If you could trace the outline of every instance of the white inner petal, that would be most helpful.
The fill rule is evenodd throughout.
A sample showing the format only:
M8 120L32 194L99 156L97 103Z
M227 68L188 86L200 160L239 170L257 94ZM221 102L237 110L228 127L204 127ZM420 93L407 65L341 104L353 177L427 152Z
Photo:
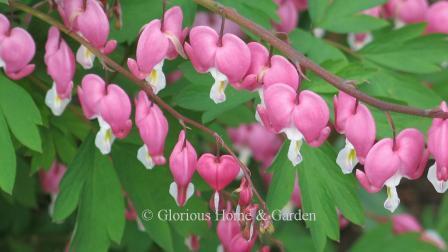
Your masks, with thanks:
M281 131L284 132L289 140L294 141L301 140L303 139L303 135L298 129L294 127L289 127L291 128L286 128Z
M216 191L214 194L214 200L215 212L218 212L219 208L219 203L220 197L218 192Z
M366 33L364 39L361 41L357 40L356 35L356 33L349 33L348 38L348 43L351 49L355 50L356 51L361 49L366 45L373 41L373 37L371 33Z
M358 162L357 155L356 157L356 152L352 144L346 139L346 144L344 148L340 150L337 157L336 162L341 168L342 172L345 174L349 174L351 173Z
M0 68L1 68L5 67L5 63L1 57L0 59Z
M148 151L148 149L146 145L144 145L140 147L137 153L137 159L144 165L146 169L150 169L149 170L154 168L155 164L153 160ZM177 191L177 188L176 189Z
M302 139L298 140L292 140L289 147L288 152L288 158L292 163L295 166L302 162L303 159L301 154L300 151L303 141Z
M85 69L90 69L94 66L93 65L95 59L95 55L85 47L86 46L81 45L78 50L76 54L76 59L79 64Z
M210 91L210 97L216 104L224 102L226 98L225 90L228 84L228 80L226 76L220 72L215 68L211 68L210 70L209 68L209 73L211 74L214 79L214 83Z
M98 117L98 121L100 126L100 130L98 132L95 139L95 144L96 146L100 151L103 155L109 154L111 150L111 147L115 139L115 137L109 124L100 117Z
M187 189L185 203L193 196L194 192L194 190L195 188L193 183L189 183Z
M398 196L397 191L395 186L387 186L387 198L385 202L384 203L384 207L391 212L394 212L398 206L400 202L400 200Z
M224 252L224 248L222 244L220 244L217 248L217 252Z
M154 67L150 74L149 74L145 80L150 85L153 90L154 93L156 94L162 90L166 87L166 78L163 72L164 59L161 62L154 66Z
M180 205L177 199L178 197L178 193L177 184L174 182L173 181L170 185L169 189L169 193L174 199L178 207Z
M50 109L55 116L60 116L64 111L67 106L70 102L71 101L71 97L69 98L61 99L57 93L56 86L54 82L53 85L51 89L47 91L45 98L45 103Z
M437 170L435 162L429 169L428 171L427 178L432 184L437 192L439 193L443 193L447 191L448 187L448 181L438 180L437 175Z

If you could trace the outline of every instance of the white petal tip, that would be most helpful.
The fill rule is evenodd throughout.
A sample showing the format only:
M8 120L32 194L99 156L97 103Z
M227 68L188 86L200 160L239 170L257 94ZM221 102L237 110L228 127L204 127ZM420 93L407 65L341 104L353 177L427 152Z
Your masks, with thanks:
M95 144L102 154L105 155L109 154L111 152L111 148L115 138L110 127L105 121L101 122L99 118L100 124L100 129L97 134L95 138Z
M439 180L437 177L437 171L436 164L433 164L429 169L428 171L427 178L432 184L435 189L438 193L444 193L447 191L448 187L448 181Z
M302 155L301 155L300 151L302 144L302 140L294 141L295 140L291 141L288 151L288 158L294 166L298 165L299 164L303 161Z
M339 152L337 157L336 162L339 166L340 167L343 174L349 174L351 173L358 162L358 160L356 156L356 153L352 145L347 141L346 146Z
M153 169L155 165L153 161L151 156L149 154L146 145L142 145L144 146L140 147L137 153L137 159L143 164L145 168L149 170Z
M397 187L389 187L388 185L387 190L387 194L388 196L385 202L384 203L384 208L388 210L392 213L396 210L400 203L400 200L397 193L396 188Z
M76 54L76 59L79 64L85 69L87 70L93 68L93 64L95 59L95 55L85 47L86 46L81 45L78 50Z
M46 93L45 100L45 104L49 107L53 114L53 115L58 116L62 115L62 114L67 106L70 102L71 101L71 97L69 98L61 99L58 95L57 93L55 84L53 84L53 87Z

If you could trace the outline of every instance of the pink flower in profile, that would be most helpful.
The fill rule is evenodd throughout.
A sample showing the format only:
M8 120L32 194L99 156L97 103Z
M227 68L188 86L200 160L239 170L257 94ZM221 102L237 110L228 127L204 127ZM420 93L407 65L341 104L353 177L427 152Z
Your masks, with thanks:
M200 250L200 237L197 235L192 234L192 235L187 236L185 239L185 244L191 252L196 252Z
M254 91L262 87L266 88L275 83L284 83L289 85L294 89L298 89L300 82L299 76L296 67L283 56L277 55L270 56L268 50L261 44L257 42L251 42L247 45L251 53L251 63L245 77L241 82L234 83L231 85L237 89L245 89L250 91Z
M98 102L100 116L98 118L100 129L96 136L95 143L103 155L110 153L112 144L115 138L123 139L128 135L132 127L132 121L130 120L131 110L131 103L129 98L125 91L116 84L109 84L107 87L107 94Z
M448 34L448 1L439 1L431 5L426 13L426 20L428 24L426 30L427 32L432 33L443 33Z
M338 154L336 162L341 167L343 174L350 174L358 162L364 164L365 157L375 142L376 134L376 128L374 119L369 109L363 104L357 102L355 98L343 92L339 92L338 96L334 96L335 123L335 127L338 133L345 134L346 138L346 145Z
M423 228L415 217L409 214L400 214L398 215L394 215L392 218L393 229L394 233L399 234L410 232L422 232Z
M426 14L429 7L429 4L427 0L389 0L384 7L385 12L386 16L394 18L397 23L397 26L402 26L405 24L409 24L423 22L426 20Z
M444 193L448 188L448 119L434 118L432 124L428 132L428 148L430 152L433 156L435 160L435 164L430 167L427 176L428 180L431 182L437 192ZM440 109L445 112L448 112L448 107L445 101L440 104Z
M239 193L239 199L237 209L237 213L239 213L241 208L243 209L249 205L250 203L251 205L253 195L252 188L250 185L248 180L244 177L243 177L241 181L240 187L235 191Z
M48 37L45 49L46 49L45 56L45 62L47 66L47 71L53 80L53 86L47 93L45 99L45 103L52 111L54 115L58 116L62 114L68 104L71 100L71 94L73 86L73 82L76 66L74 54L68 45L61 37L59 30L55 27L51 27L48 33Z
M166 79L162 69L165 59L174 60L179 54L185 58L182 45L188 29L182 30L183 13L180 7L176 6L165 12L163 22L157 18L143 27L137 46L136 56L136 60L129 58L127 63L130 70L136 77L147 82L156 94L166 86Z
M99 114L99 102L106 94L106 84L102 78L94 74L88 74L82 79L81 86L78 86L77 90L82 109L85 117L91 120L92 119L98 118Z
M353 50L359 50L363 48L363 47L371 42L372 42L373 38L372 34L370 32L367 32L363 33L349 33L347 39L348 39L348 43ZM381 6L378 6L362 11L362 14L374 17L379 18L382 11L382 7Z
M329 120L329 110L327 104L319 95L307 90L300 92L298 95L295 90L288 85L279 83L270 86L264 90L264 105L259 105L257 109L258 117L265 127L277 133L284 132L291 142L288 153L288 157L295 166L302 161L302 156L299 152L304 139L310 145L314 147L319 146L329 137L330 129L327 125Z
M85 5L79 13L75 13L73 18L74 27L77 32L91 44L91 45L105 54L109 54L116 49L117 41L113 40L108 40L110 30L110 26L108 18L100 2L96 0L86 0ZM95 59L95 55L90 51L85 46L81 45L77 52L76 57L77 61L86 69L90 69L93 67L93 63ZM72 8L77 10L77 6Z
M19 80L29 75L34 71L35 65L33 64L29 64L33 58L36 50L34 41L30 34L25 29L18 27L11 28L9 20L2 14L0 14L0 68L3 67L6 75L13 80Z
M293 0L274 0L274 1L278 6L278 8L277 13L280 18L280 23L274 23L274 26L277 31L282 32L288 33L295 29L297 27L299 18L299 14L296 8L296 6Z
M248 236L243 234L240 224L236 218L227 218L223 217L218 223L217 228L217 234L219 239L221 243L220 247L218 247L218 251L233 252L250 252L255 242L257 235L256 231L254 229L254 221L250 222L248 226L250 232ZM229 216L233 214L229 203L224 214ZM248 217L251 213L247 213Z
M51 198L51 202L49 208L49 214L52 215L53 213L55 203L60 187L60 183L67 169L66 166L56 161L54 161L52 165L48 171L42 170L39 171L39 178L42 190L46 193L50 194Z
M220 103L226 101L225 90L228 83L236 83L242 80L250 66L251 56L250 51L245 42L236 36L230 33L224 34L221 39L216 31L209 27L203 26L197 26L192 29L190 33L190 43L185 43L185 51L190 59L197 72L204 73L209 72L215 80L210 92L210 98L216 103Z
M240 166L235 158L229 155L215 156L209 153L204 153L199 159L197 165L197 170L199 174L206 182L209 186L213 188L215 192L213 198L213 206L215 211L218 211L220 205L221 199L220 192L234 180L237 176L240 170Z
M165 142L168 132L168 124L167 120L158 106L148 99L147 95L142 91L140 91L135 101L136 108L135 119L136 124L139 130L140 135L143 140L144 144L138 151L137 157L147 169L151 169L156 165L162 165L166 163L166 160L164 156L164 148Z
M216 32L220 32L222 19L222 16L219 15L214 13L210 13L202 11L197 11L195 17L193 24L193 27L200 26L206 26L210 27L216 31ZM245 36L244 32L241 30L240 26L232 21L227 19L225 22L224 28L223 32L224 34L229 33L233 34L243 39Z
M421 239L426 242L430 243L442 250L446 250L446 244L442 237L435 231L430 229L424 230L418 220L413 216L409 214L399 214L392 217L393 230L395 234L400 234L412 232L420 233L422 234Z
M365 161L364 172L360 170L356 170L356 176L360 183L368 192L372 193L380 191L384 185L387 187L387 199L384 204L385 208L392 212L397 208L400 202L396 189L403 177L413 180L418 179L422 175L429 157L429 152L425 147L424 135L416 129L410 128L402 131L395 139L387 138L381 140L374 145L368 153Z
M196 169L197 161L197 156L196 152L194 148L191 144L186 138L186 134L185 130L182 130L179 135L178 141L175 146L171 154L169 162L170 169L174 179L174 182L170 186L169 190L170 194L175 200L178 206L182 207L193 194L194 192L194 186L191 182L192 177Z

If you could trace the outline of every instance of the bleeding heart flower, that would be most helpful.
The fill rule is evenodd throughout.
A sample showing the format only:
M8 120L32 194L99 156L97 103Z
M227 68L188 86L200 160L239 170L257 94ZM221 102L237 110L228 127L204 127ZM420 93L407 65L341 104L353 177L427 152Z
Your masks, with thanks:
M409 214L398 214L400 215L395 215L392 217L393 229L394 233L398 234L410 232L422 232L423 228L415 217Z
M210 93L210 98L216 103L220 103L226 101L225 90L228 83L236 83L242 80L250 66L251 55L248 47L241 39L234 35L229 33L225 34L220 38L216 31L209 27L203 26L197 26L192 29L190 33L190 44L185 43L185 51L190 59L197 72L204 73L209 72L215 80Z
M372 34L369 32L365 32L367 33L349 33L347 39L348 39L348 43L352 49L356 51L361 49L366 45L372 42L373 38ZM381 6L378 6L362 11L362 14L378 18L380 15L382 11L382 7Z
M173 150L170 157L170 169L172 174L174 178L174 182L170 186L169 190L170 194L176 201L177 205L181 207L185 205L186 201L193 195L194 191L194 186L191 182L192 177L196 169L197 160L197 156L196 152L194 148L191 144L186 138L185 130L182 130L179 135L178 141Z
M47 66L47 71L54 81L51 89L47 93L45 99L45 103L52 111L54 115L58 116L62 114L68 104L71 100L71 94L73 86L73 79L76 67L75 64L75 57L72 51L65 41L61 37L59 30L55 27L51 27L49 31L46 45L45 62Z
M60 187L60 183L67 169L66 165L61 164L56 161L54 161L52 165L48 171L41 169L39 173L39 178L42 190L46 193L50 194L51 198L51 202L49 206L49 212L50 216L52 216L56 199L59 192Z
M427 0L389 0L384 7L385 13L387 17L391 17L395 19L397 27L401 27L405 24L409 24L422 22L426 21L426 15L429 5Z
M392 212L397 208L400 202L396 189L403 177L413 180L418 179L422 175L429 157L429 152L425 147L424 137L422 133L416 129L410 128L402 131L396 138L394 143L394 139L388 138L382 139L373 146L366 157L365 164L365 173L360 170L356 170L356 175L360 183L368 192L372 193L380 191L384 185L387 187L387 199L384 204L385 208Z
M110 153L112 144L115 138L123 139L128 135L132 127L132 121L130 120L131 110L131 103L129 97L123 89L114 84L109 84L107 87L107 94L98 102L100 115L98 118L100 129L96 136L95 143L103 155Z
M446 244L442 237L434 230L424 230L418 220L413 216L409 214L400 214L392 217L393 230L395 234L400 234L412 232L420 233L422 234L421 239L426 242L430 243L438 247L439 249L444 250L446 249Z
M292 0L292 1L294 4L296 8L299 12L306 10L308 7L308 0Z
M229 203L223 217L218 223L217 228L217 234L219 239L221 243L221 247L218 247L218 251L232 252L250 252L255 242L256 238L256 233L254 229L254 221L248 225L250 232L248 239L246 239L242 232L240 224L236 218L226 218L225 216L229 214L232 215L231 207Z
M268 130L257 122L252 124L243 124L236 128L229 128L228 133L232 141L235 148L239 153L239 158L243 163L247 164L251 155L254 159L259 162L266 163L270 162L276 155L283 141L275 134Z
M270 86L264 90L264 105L259 105L257 109L258 116L265 127L277 133L284 132L291 142L288 153L288 157L295 166L302 161L300 150L304 138L309 145L315 147L320 146L327 138L331 129L327 126L329 119L329 110L327 104L319 95L307 90L301 92L297 95L296 90L285 84L278 83Z
M76 31L89 42L93 46L105 54L109 54L116 49L117 41L113 40L108 41L109 31L109 20L100 2L96 0L86 0L84 8L79 13L75 13L73 20ZM93 63L95 59L95 55L88 49L85 46L81 45L77 52L76 57L77 61L86 69L90 69L93 67Z
M280 18L280 23L274 23L274 26L277 31L282 32L288 33L295 29L297 27L299 19L299 14L293 1L294 0L274 0L274 1L278 6L278 8L277 13Z
M215 190L214 197L213 195L214 210L218 211L220 203L220 192L236 178L240 170L240 167L236 159L229 155L215 156L209 153L204 153L199 159L197 165L197 170L199 174L207 183L211 187Z
M189 236L185 238L185 244L189 249L190 251L195 252L199 251L200 249L200 237L197 235L192 234L192 235Z
M210 27L216 31L217 32L219 32L221 27L222 17L223 16L213 13L212 13L201 11L197 11L195 17L193 24L193 27L200 26L206 26ZM229 33L233 34L241 38L244 38L245 36L244 32L241 29L239 25L234 22L230 20L226 20L223 32L224 34Z
M0 14L0 68L3 67L7 76L14 80L22 79L30 74L34 71L35 65L33 64L29 64L35 54L35 43L32 37L26 30L19 27L11 28L9 20L2 14Z
M133 204L129 198L127 198L127 207L125 210L125 216L126 220L131 221L136 221L138 229L143 232L145 231L145 228L138 215Z
M272 84L283 83L290 85L294 89L298 89L300 84L299 76L296 67L290 63L287 59L279 55L270 56L268 50L261 44L257 42L251 42L247 45L251 53L251 64L242 82L234 83L231 85L237 89L245 89L251 91L255 91L261 87L266 88Z
M166 87L166 79L162 69L165 59L174 60L179 54L183 57L186 57L182 45L188 29L182 30L183 13L180 7L176 6L165 12L163 24L158 18L144 26L137 44L136 60L129 58L128 61L128 66L132 73L138 78L142 80L145 79L147 83L151 86L155 94Z
M427 32L432 33L443 33L448 34L448 2L446 1L438 1L430 6L426 13L426 20L428 24L426 30Z
M99 115L99 102L106 94L106 84L102 78L94 74L87 74L83 79L80 86L78 86L78 94L82 109L85 117L91 120L97 118Z
M148 99L147 95L142 91L140 91L135 101L136 109L135 121L144 144L138 151L137 157L144 165L147 169L151 169L156 165L162 165L167 163L163 154L166 137L168 133L168 124L167 120L158 106Z
M435 160L435 164L430 167L427 176L428 180L431 182L437 192L444 193L448 188L448 119L434 118L428 133L428 148L430 152L433 156ZM448 112L448 108L446 102L441 102L440 109L445 112Z
M83 0L56 0L57 8L60 15L63 20L65 26L66 26L73 31L76 31L76 27L74 22L76 18L82 11L84 7L84 5Z
M243 209L249 205L250 203L251 205L253 195L252 188L250 185L248 180L244 177L243 177L241 181L240 187L235 191L238 192L239 192L239 199L237 208L236 212L239 213L242 207L242 209Z
M355 98L343 92L339 92L339 95L334 97L335 121L335 127L338 132L346 135L346 145L338 154L336 162L341 167L343 174L350 174L358 162L364 165L364 160L375 141L376 135L376 128L374 119L369 109L363 104L357 103Z

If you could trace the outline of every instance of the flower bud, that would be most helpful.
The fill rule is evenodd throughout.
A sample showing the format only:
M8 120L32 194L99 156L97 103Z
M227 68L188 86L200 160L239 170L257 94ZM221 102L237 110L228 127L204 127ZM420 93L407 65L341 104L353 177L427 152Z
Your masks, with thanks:
M182 130L179 135L178 141L173 150L170 157L170 169L172 174L174 178L174 182L170 186L169 191L171 195L176 201L177 205L181 207L185 205L186 201L193 195L194 191L194 186L191 182L192 177L196 169L197 160L197 156L196 152L194 148L188 140L186 140L186 135L185 130Z

